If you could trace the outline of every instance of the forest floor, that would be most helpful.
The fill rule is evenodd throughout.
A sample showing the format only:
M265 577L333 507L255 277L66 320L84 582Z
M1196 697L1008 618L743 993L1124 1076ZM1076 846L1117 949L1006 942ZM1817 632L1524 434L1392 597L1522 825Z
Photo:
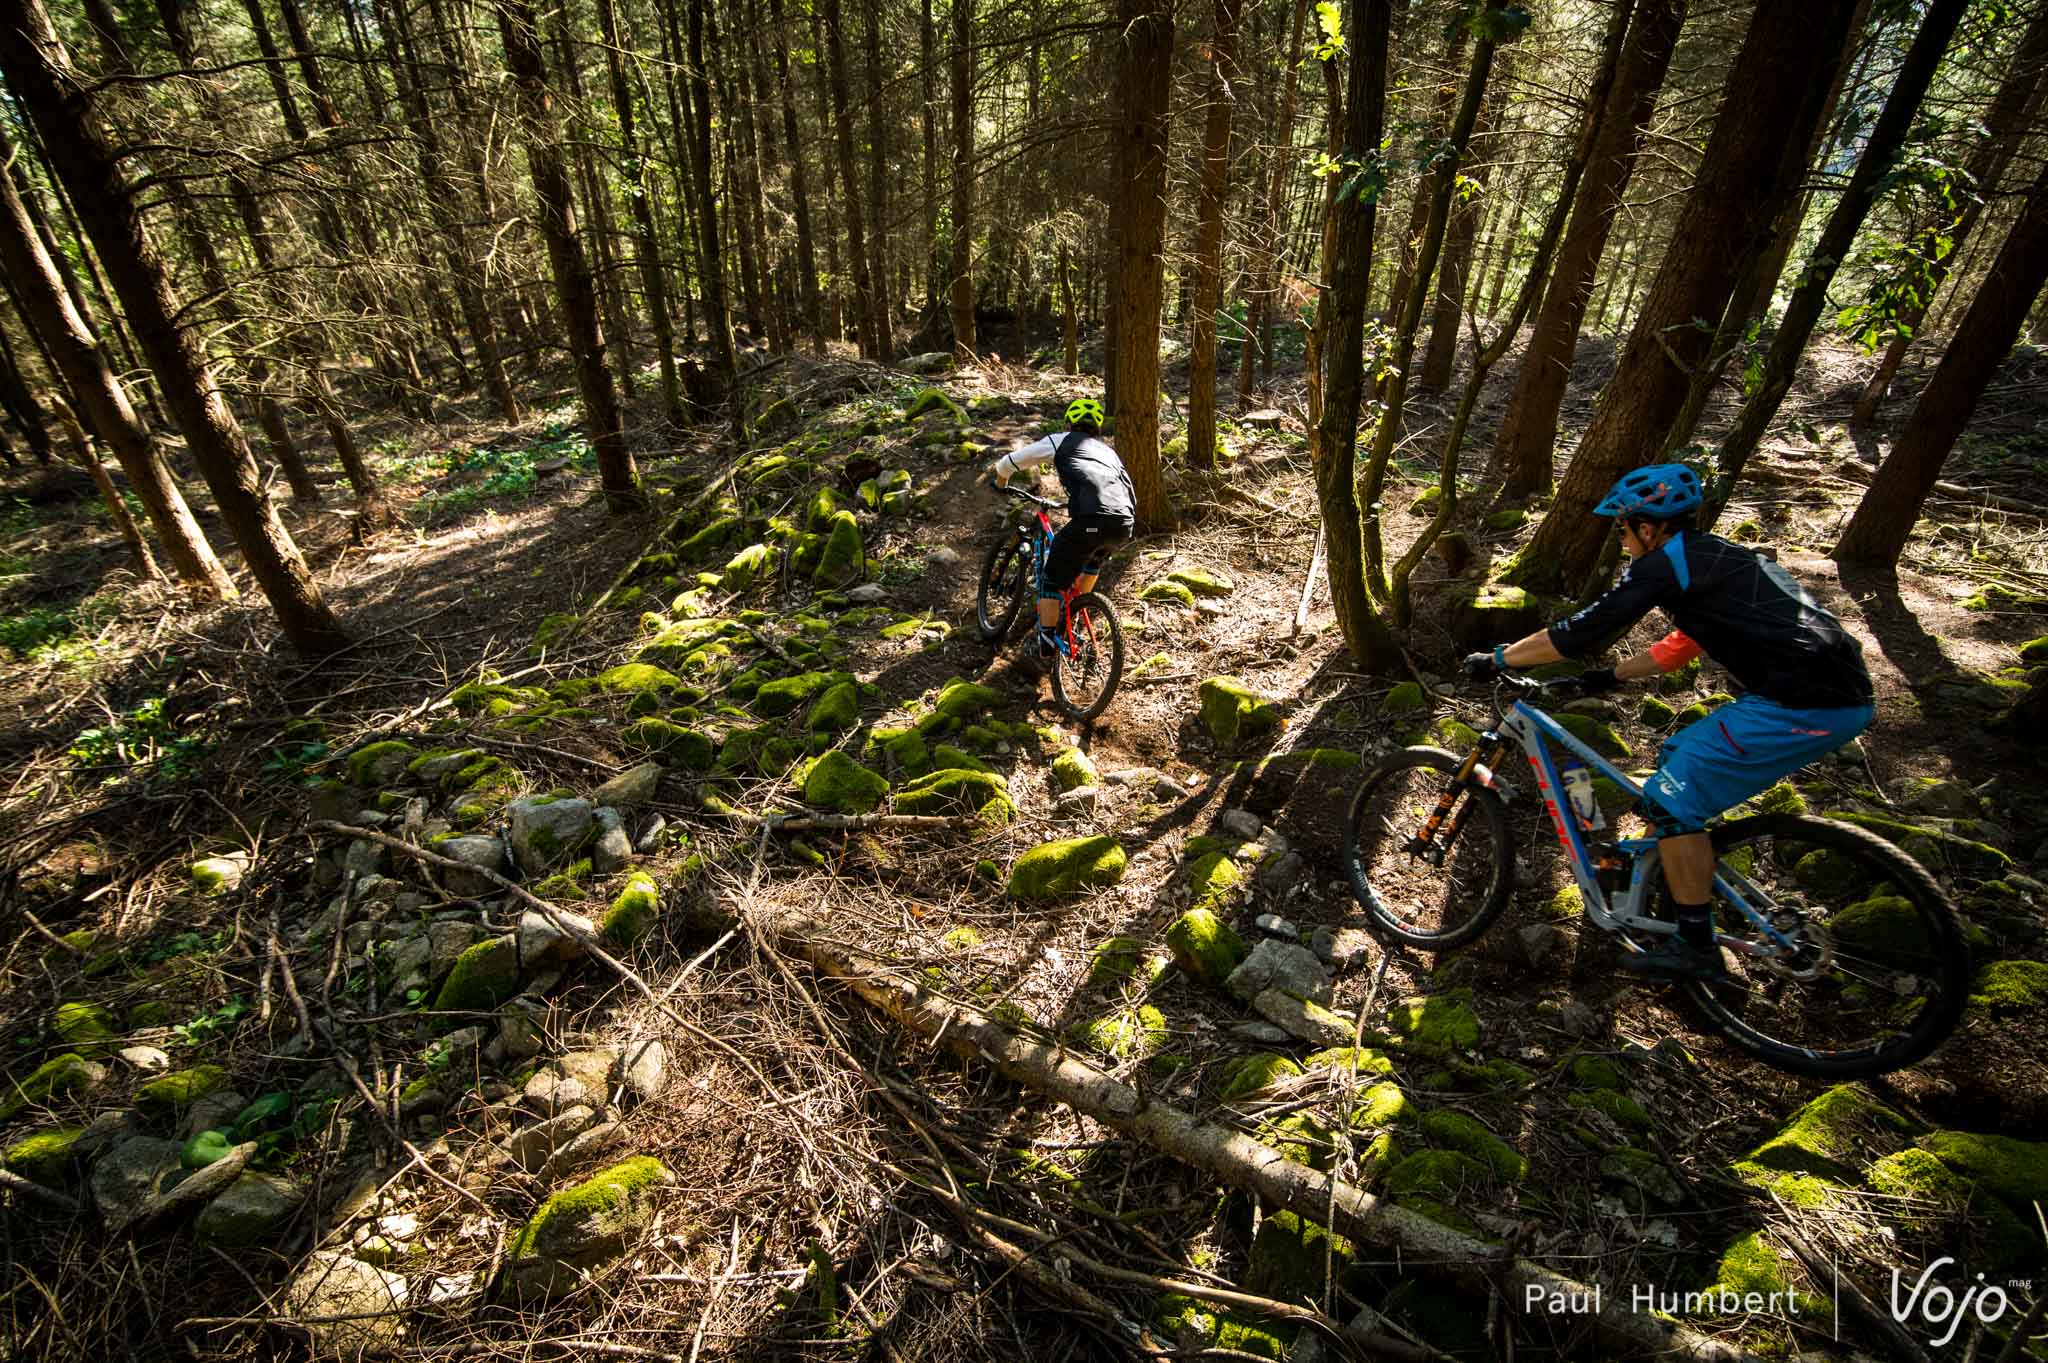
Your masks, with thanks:
M2048 819L2039 737L1987 728L2021 679L2019 648L2048 631L2044 518L1955 499L1934 502L1895 583L1842 581L1826 554L1884 446L1844 429L1860 356L1822 351L1723 522L1762 544L1862 639L1880 699L1862 742L1795 778L1806 805L1911 822L1969 923L1982 986L1953 1042L1917 1068L1841 1090L1767 1069L1703 1030L1672 996L1617 973L1608 941L1557 909L1563 878L1547 833L1516 824L1524 861L1509 916L1474 947L1430 957L1371 940L1338 866L1345 802L1363 763L1486 717L1485 698L1450 681L1466 641L1435 559L1417 574L1416 691L1351 672L1322 587L1294 629L1317 532L1296 378L1269 392L1280 419L1228 429L1227 485L1181 485L1182 528L1124 549L1103 578L1129 636L1124 689L1091 727L1063 721L1044 686L977 637L973 586L999 503L976 479L995 452L1048 430L1083 379L1003 365L925 378L839 359L769 361L748 377L749 446L723 428L634 427L654 510L610 515L567 404L508 428L462 410L365 426L399 517L365 532L330 509L284 511L358 646L318 665L291 655L258 600L200 609L134 576L100 509L49 477L13 479L0 543L6 948L0 955L0 1140L7 1169L49 1193L10 1192L0 1336L12 1357L261 1357L391 1350L413 1357L1122 1358L1152 1348L1276 1358L1298 1328L1176 1290L1190 1281L1319 1308L1463 1357L1605 1357L1581 1315L1542 1312L1315 1232L1059 1104L936 1053L786 957L761 923L796 921L902 979L1053 1040L1149 1095L1268 1141L1622 1298L1635 1286L1796 1292L1789 1308L1692 1315L1693 1325L1755 1353L1845 1358L1882 1340L1791 1247L1802 1235L1875 1301L1945 1253L2022 1303L2047 1281L2034 1204L2048 1197ZM1292 1038L1171 959L1168 931L1196 903L1251 940L1313 941L1369 1049L1352 1058ZM2038 354L2022 351L1986 402L1947 476L2034 503L2048 452ZM1123 852L1117 883L1041 902L1005 892L1011 866L1046 840L1100 836ZM1411 405L1385 535L1397 550L1423 526L1448 404ZM1711 663L1683 688L1591 707L1641 771L1684 708L1727 689ZM1476 493L1511 363L1482 402L1463 462L1480 578L1534 526ZM1220 744L1200 720L1198 685L1222 676L1274 701L1285 722L1243 745ZM858 809L958 816L936 825L771 833L753 817L847 794ZM589 930L584 942L499 884L322 821L490 865ZM1568 443L1587 422L1612 349L1587 342L1563 413ZM827 488L858 530L866 571L814 584L833 552ZM902 502L870 510L845 470L860 459L911 476ZM814 756L839 751L884 784L809 782ZM1144 589L1186 571L1228 588L1181 605ZM1037 1264L1091 1292L1094 1312L1050 1295ZM1096 773L1077 797L1053 765L1074 749ZM1303 1328L1295 1358L1339 1348ZM991 1235L1033 1251L1006 1268ZM907 420L927 384L950 399Z

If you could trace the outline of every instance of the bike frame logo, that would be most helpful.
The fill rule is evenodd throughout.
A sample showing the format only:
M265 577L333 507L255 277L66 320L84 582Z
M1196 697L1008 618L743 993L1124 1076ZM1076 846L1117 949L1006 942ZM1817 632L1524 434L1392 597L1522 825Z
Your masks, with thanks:
M1940 1336L1929 1341L1938 1348L1951 1342L1968 1316L1988 1328L2005 1316L2011 1302L2002 1286L1985 1284L1985 1274L1975 1274L1976 1283L1964 1289L1959 1299L1953 1288L1941 1283L1928 1284L1935 1273L1956 1260L1946 1255L1926 1266L1901 1302L1902 1272L1892 1269L1890 1307L1893 1319L1902 1324L1917 1320L1929 1328L1944 1330Z

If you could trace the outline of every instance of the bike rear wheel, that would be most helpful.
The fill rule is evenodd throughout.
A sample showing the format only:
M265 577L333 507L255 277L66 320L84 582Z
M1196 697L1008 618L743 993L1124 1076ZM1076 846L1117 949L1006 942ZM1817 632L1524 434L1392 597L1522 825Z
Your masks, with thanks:
M1717 896L1714 915L1734 983L1723 986L1688 980L1684 988L1694 1004L1735 1046L1787 1072L1841 1079L1876 1076L1923 1060L1953 1031L1964 1007L1971 977L1968 951L1956 913L1928 871L1887 841L1853 825L1795 815L1764 815L1729 822L1711 830L1721 875L1799 948L1789 956L1762 955L1771 938Z
M1015 528L1005 524L989 544L982 566L977 595L977 624L984 642L996 643L1009 634L1024 603L1031 560Z
M1124 642L1115 608L1104 596L1092 591L1077 595L1068 606L1069 630L1065 641L1072 651L1056 655L1052 672L1052 689L1057 703L1070 718L1085 722L1098 716L1109 704L1119 684L1124 663Z
M1506 908L1513 890L1514 847L1503 803L1495 792L1471 781L1457 791L1451 811L1426 849L1413 844L1464 760L1450 751L1416 746L1393 754L1368 773L1352 800L1346 823L1343 860L1353 893L1379 932L1402 943L1434 951L1468 944L1486 931ZM1455 839L1450 836L1454 823L1461 819Z

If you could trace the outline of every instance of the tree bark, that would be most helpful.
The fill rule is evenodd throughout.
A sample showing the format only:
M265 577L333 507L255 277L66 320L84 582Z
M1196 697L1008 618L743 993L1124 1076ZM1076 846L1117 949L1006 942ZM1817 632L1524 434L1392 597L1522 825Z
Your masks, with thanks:
M950 59L953 135L953 154L947 290L956 359L970 362L976 353L975 292L972 271L974 184L973 113L972 109L974 0L950 0L954 48ZM1070 363L1070 371L1078 368L1077 363Z
M1596 416L1535 536L1520 557L1516 578L1523 586L1560 593L1585 580L1611 527L1590 511L1621 474L1656 450L1685 397L1691 375L1707 362L1711 338L1693 319L1721 315L1734 288L1746 246L1768 227L1794 186L1785 178L1783 149L1788 139L1804 144L1809 131L1798 120L1820 114L1806 93L1815 73L1839 51L1855 0L1818 0L1799 6L1764 5L1756 10L1727 82L1721 110L1703 157L1701 172L1680 212L1677 228Z
M1222 253L1232 117L1236 83L1241 79L1236 60L1237 30L1243 0L1216 0L1211 48L1214 65L1208 87L1202 173L1196 223L1194 323L1191 345L1188 433L1189 465L1200 470L1213 470L1216 460L1216 378L1217 316L1222 294Z
M1247 316L1247 335L1238 377L1237 406L1242 409L1250 406L1254 380L1253 363L1255 354L1263 374L1270 379L1272 337L1282 240L1282 204L1288 169L1294 164L1292 143L1297 104L1300 57L1308 0L1296 0L1286 61L1286 73L1279 120L1270 157L1261 236L1251 283L1251 302Z
M1333 610L1351 656L1362 671L1378 676L1404 667L1401 650L1376 609L1365 581L1360 510L1356 491L1355 456L1364 383L1363 332L1370 291L1378 192L1358 188L1341 196L1334 210L1330 285L1323 310L1328 314L1323 406L1315 456L1315 480L1324 529ZM1342 160L1357 173L1378 160L1385 118L1387 53L1392 17L1392 0L1350 0L1345 25L1350 52Z
M852 117L839 0L819 0L817 8L824 30L841 193L839 197L846 225L849 261L855 297L855 313L859 328L859 351L864 358L879 358L877 300L872 278L854 146Z
M1925 94L1967 6L1967 0L1930 0L1918 31L1892 83L1883 108L1856 167L1816 245L1767 352L1760 381L1743 406L1718 455L1717 477L1698 520L1703 529L1711 530L1749 459L1791 388L1799 360L1826 303L1827 290L1902 151Z
M616 372L618 387L628 404L636 398L635 364L630 337L630 311L613 251L614 233L606 200L607 188L593 154L594 133L584 125L580 112L590 108L582 88L577 50L568 28L566 8L555 10L555 45L569 99L566 137L578 180L581 184L591 252L595 256L594 281L603 310L608 354ZM545 48L536 32L536 43L544 58Z
M1928 494L1982 394L2013 345L2048 277L2048 165L2044 165L2025 197L2021 213L1957 329L1935 373L1861 501L1832 556L1840 562L1895 569Z
M637 469L624 440L617 398L606 363L605 343L590 266L578 238L571 185L562 162L552 96L549 89L531 0L499 0L497 7L506 60L515 88L530 172L568 344L576 373L586 432L598 460L601 485L614 510L634 509L642 504Z
M920 119L923 147L922 205L925 257L924 312L935 315L944 288L938 231L939 217L939 105L935 19L932 0L922 0L920 16Z
M1878 366L1860 394L1851 419L1853 429L1871 426L1935 297L1964 248L2024 134L2030 112L2040 104L2048 79L2048 5L2036 10L2008 72L1984 115L1985 138L1967 162L1966 171L1970 181L1963 210L1947 234L1951 242L1947 253L1929 264L1921 284L1921 304L1903 311Z
M666 277L652 211L653 186L636 129L635 94L626 72L624 34L618 19L616 0L597 0L598 16L605 49L608 76L636 230L635 245L658 352L664 408L671 423L683 421L683 396L674 354L675 348Z
M1641 0L1624 34L1618 26L1610 29L1603 75L1611 82L1604 97L1589 101L1587 130L1593 138L1566 232L1494 444L1491 464L1506 473L1505 493L1512 498L1548 492L1552 483L1558 415L1596 275L1684 21L1687 0ZM1626 15L1617 11L1617 25Z
M875 328L875 358L886 364L894 361L893 325L894 309L889 275L890 253L888 175L887 156L890 128L881 73L882 60L878 13L880 0L861 0L864 38L869 137L870 267Z
M221 396L197 338L175 325L179 310L162 256L148 239L113 150L95 124L90 101L58 39L42 0L24 0L18 19L0 25L0 64L11 90L34 119L157 376L165 398L248 565L277 614L287 638L304 653L325 655L347 643L347 637L262 490L255 463L239 428Z
M776 70L780 84L783 125L791 163L791 188L797 240L799 282L804 312L814 352L822 355L825 350L825 321L816 260L805 156L800 136L796 107L796 96L788 56L788 38L784 19L783 0L770 0Z
M1159 0L1118 0L1116 144L1117 174L1111 217L1116 235L1114 387L1115 443L1137 493L1139 521L1151 530L1171 529L1176 519L1163 482L1159 443L1159 340L1163 279L1170 80L1174 40L1173 11Z
M1502 101L1496 84L1494 95L1482 103L1480 120L1474 130L1470 197L1454 192L1449 206L1451 215L1436 286L1428 340L1419 374L1420 387L1427 391L1440 391L1449 385L1455 361L1463 304L1491 172L1491 129L1498 122ZM1506 76L1506 58L1501 59L1502 77Z
M688 0L689 140L697 214L699 271L718 387L729 392L737 382L737 362L731 317L727 303L719 225L713 181L710 90L705 61L704 29L706 0ZM674 22L674 4L665 6L670 24Z

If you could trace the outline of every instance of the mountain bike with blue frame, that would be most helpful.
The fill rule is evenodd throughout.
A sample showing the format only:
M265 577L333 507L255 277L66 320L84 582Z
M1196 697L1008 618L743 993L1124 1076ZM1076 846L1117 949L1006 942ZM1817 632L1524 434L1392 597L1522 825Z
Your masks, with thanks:
M1124 660L1124 643L1116 610L1106 597L1095 591L1077 592L1070 586L1061 595L1061 615L1050 673L1055 700L1067 715L1082 722L1096 718L1108 705L1120 681ZM1010 636L1020 617L1035 621L1035 611L1026 611L1027 599L1043 591L1046 560L1054 531L1048 512L1060 505L1019 488L1005 487L998 490L1035 505L1035 511L1014 524L1003 524L985 553L977 595L977 621L983 640L999 644Z
M1880 1075L1924 1059L1954 1030L1965 1003L1971 966L1958 915L1928 872L1892 844L1854 825L1802 815L1766 814L1725 821L1709 830L1717 858L1713 909L1727 980L1676 980L1708 1024L1751 1055L1789 1072L1843 1079ZM1510 744L1526 756L1538 799L1581 895L1586 925L1616 935L1624 952L1641 952L1675 929L1654 838L1614 838L1593 783L1603 777L1618 795L1655 813L1642 787L1528 700L1570 696L1569 686L1505 673L1494 684L1492 720L1469 755L1418 746L1393 753L1365 777L1348 810L1343 858L1352 891L1381 935L1412 946L1439 951L1474 942L1503 914L1514 890L1516 842L1507 807L1523 795L1496 764Z

